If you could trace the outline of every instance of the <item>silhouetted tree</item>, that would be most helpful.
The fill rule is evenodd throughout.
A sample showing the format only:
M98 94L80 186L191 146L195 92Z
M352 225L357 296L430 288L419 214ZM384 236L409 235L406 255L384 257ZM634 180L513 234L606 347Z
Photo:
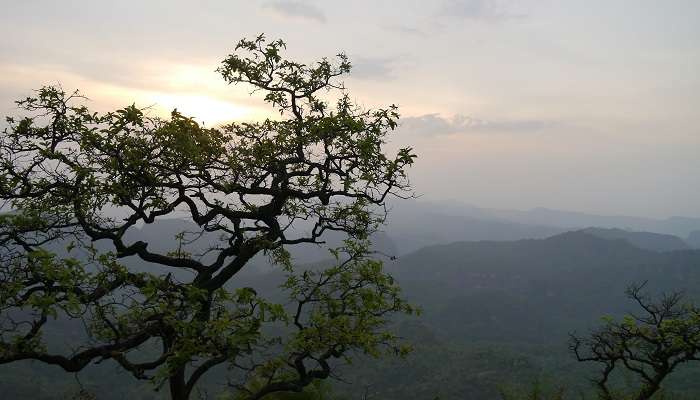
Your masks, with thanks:
M112 360L137 378L153 381L157 387L168 384L172 399L187 399L200 378L214 367L224 363L246 377L236 386L243 397L254 399L279 391L300 391L315 380L329 377L333 359L348 356L352 350L378 355L383 348L404 351L384 325L389 314L414 310L399 297L399 287L368 254L367 237L384 219L387 196L407 196L409 188L405 172L415 157L407 147L390 157L383 150L386 134L396 127L397 107L367 111L353 104L338 77L350 71L350 63L342 53L335 64L325 59L310 65L283 59L284 42L259 38L241 41L217 69L229 84L248 84L281 114L277 119L207 128L174 110L168 119L150 117L134 105L104 114L89 111L79 93L68 94L58 87L43 87L33 96L17 102L27 115L9 119L0 141L0 258L0 364L34 359L74 373L102 360ZM258 254L266 254L287 272L284 286L292 306L272 303L252 288L232 289L233 278ZM321 243L329 230L346 233L349 241L335 252L336 264L322 271L301 271L293 266L287 248L302 243ZM166 216L183 216L198 226L198 232L179 232L169 251L159 251L146 241L129 239L129 234L144 224L159 224ZM81 321L88 339L66 354L50 347L42 334L54 319ZM201 254L194 254L192 247L197 240L214 240ZM140 259L140 270L124 266L123 258Z
M679 365L692 361L700 361L700 309L692 305L684 304L682 292L664 295L656 302L641 292L645 285L634 285L627 290L627 295L639 305L643 311L643 315L628 315L618 322L610 318L605 318L605 324L585 339L571 334L570 348L578 360L584 362L596 362L602 364L600 376L594 380L602 399L607 400L626 398L637 400L648 400L662 388L662 383ZM627 392L611 387L611 378L614 372L621 369L636 377L637 386Z

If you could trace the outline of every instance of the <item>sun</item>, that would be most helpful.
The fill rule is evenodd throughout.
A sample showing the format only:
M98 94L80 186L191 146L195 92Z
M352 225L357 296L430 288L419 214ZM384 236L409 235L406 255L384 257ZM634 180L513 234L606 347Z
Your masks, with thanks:
M268 117L267 112L254 104L241 105L250 94L225 83L220 77L210 66L157 64L148 68L150 88L144 90L116 87L111 90L115 97L122 98L130 98L140 106L149 107L153 115L166 118L175 109L185 116L194 118L198 122L211 127L235 121L255 121L264 119Z
M252 109L229 102L221 100L205 95L180 94L162 93L153 93L150 97L158 114L164 114L176 109L185 116L191 117L207 126L214 126L234 121L249 119L252 113Z
M231 87L225 84L217 73L213 71L210 65L203 65L181 64L162 66L164 73L155 79L158 86L165 90L151 93L149 97L159 111L168 113L174 109L176 109L186 116L192 117L208 126L212 126L237 120L250 118L253 110L231 101L226 94L231 92Z

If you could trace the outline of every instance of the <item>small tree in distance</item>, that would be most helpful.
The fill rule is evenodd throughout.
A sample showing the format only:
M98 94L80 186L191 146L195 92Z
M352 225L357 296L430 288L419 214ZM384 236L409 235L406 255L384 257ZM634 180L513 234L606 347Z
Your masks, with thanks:
M367 238L385 218L383 207L388 196L410 196L406 170L416 158L408 147L389 157L383 151L386 134L397 126L397 107L367 111L353 104L338 78L350 71L350 63L342 53L335 64L325 59L308 66L282 58L285 43L259 38L241 41L217 70L229 84L248 84L281 113L281 118L257 123L232 123L219 128L206 128L174 110L169 119L151 118L134 105L101 115L88 110L77 93L69 94L56 87L44 87L34 96L16 102L28 115L9 119L0 141L0 275L0 364L33 359L76 373L101 360L111 360L138 379L152 380L157 388L167 384L172 399L187 399L202 376L217 365L227 364L240 379L233 385L242 398L257 399L274 392L300 391L315 380L330 377L333 359L348 357L353 350L378 356L382 350L405 351L384 325L391 313L411 313L414 309L402 300L394 280L382 272L381 263L368 257ZM290 304L274 304L251 288L231 289L236 276L257 254L266 254L283 267L288 277L284 285ZM340 231L350 238L335 254L336 264L322 271L299 271L293 266L286 248L303 243L321 243L327 231ZM185 241L182 234L169 251L160 252L147 242L128 238L141 224L158 224L164 217L185 214L201 231ZM42 335L55 319L81 321L88 339L71 351L60 353ZM189 252L186 244L204 236L218 239L201 254ZM137 258L143 268L133 270L120 261ZM333 105L322 95L330 90L337 94ZM266 325L287 326L281 334Z
M598 362L602 368L598 377L593 380L602 400L630 399L635 400L648 400L662 389L662 382L682 364L694 361L700 361L700 309L693 305L683 303L684 296L678 292L662 296L658 301L654 301L641 292L646 284L631 286L627 291L628 296L643 310L643 315L628 315L619 322L606 317L605 324L586 338L571 335L570 347L579 362ZM610 381L614 373L621 370L630 373L635 379L637 386L628 391L614 388Z

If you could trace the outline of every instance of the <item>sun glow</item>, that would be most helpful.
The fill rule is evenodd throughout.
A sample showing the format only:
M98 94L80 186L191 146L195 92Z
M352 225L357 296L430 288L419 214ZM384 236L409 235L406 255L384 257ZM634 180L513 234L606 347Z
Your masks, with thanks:
M159 115L166 115L174 109L208 126L213 126L234 121L259 119L260 110L255 109L231 100L231 96L235 97L242 95L233 87L226 84L210 65L189 65L185 64L162 67L164 73L153 76L153 82L160 90L143 93L140 97L142 102L151 103Z
M115 82L87 77L51 65L33 66L0 64L0 86L9 86L19 93L31 92L32 85L36 85L36 76L46 76L51 77L46 84L59 84L68 90L79 88L81 93L87 96L86 104L97 112L105 112L134 103L139 107L146 107L150 116L167 118L174 109L210 127L234 121L260 121L274 116L274 112L259 99L251 98L248 88L226 84L210 66L157 64L143 66L141 75L122 82ZM12 108L1 108L5 115L16 112ZM12 103L10 98L4 105Z
M151 102L159 115L167 114L174 109L209 126L213 126L234 121L256 121L270 117L270 110L265 110L261 101L251 100L249 90L243 87L227 84L218 73L213 70L210 63L202 64L186 64L165 66L160 68L164 73L153 76L153 84L161 90L143 93L141 97L143 102Z
M177 94L163 93L154 93L150 96L144 96L152 101L158 115L166 114L175 109L187 116L192 117L199 122L211 127L217 125L238 120L250 119L253 113L251 109L204 95Z

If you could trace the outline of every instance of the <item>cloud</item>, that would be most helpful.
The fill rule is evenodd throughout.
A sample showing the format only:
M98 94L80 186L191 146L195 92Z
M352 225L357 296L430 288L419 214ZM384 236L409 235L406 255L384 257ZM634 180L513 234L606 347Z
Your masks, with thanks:
M368 80L391 80L395 78L393 73L394 65L398 59L389 57L378 58L364 57L354 57L352 63L351 76L354 78Z
M528 15L526 6L521 3L517 3L512 0L443 0L433 12L416 21L390 25L384 26L384 28L402 35L409 35L419 38L428 38L437 33L443 32L457 20L469 20L475 22L488 22L492 23L524 18Z
M443 4L440 14L442 16L454 17L472 20L493 21L522 17L524 15L511 11L509 5L502 1L494 0L446 0Z
M397 25L392 25L383 27L390 31L396 32L403 35L411 35L424 38L429 36L429 33L424 29L416 26L412 26L399 24Z
M400 119L400 129L407 133L425 136L433 136L459 134L500 133L538 133L545 129L560 125L554 121L549 121L532 119L514 120L485 120L462 115L456 115L450 118L444 117L436 113L413 117L408 117Z
M326 23L326 17L322 10L313 5L297 1L276 1L265 4L263 7L271 10L279 15L286 17L307 19L322 23Z

